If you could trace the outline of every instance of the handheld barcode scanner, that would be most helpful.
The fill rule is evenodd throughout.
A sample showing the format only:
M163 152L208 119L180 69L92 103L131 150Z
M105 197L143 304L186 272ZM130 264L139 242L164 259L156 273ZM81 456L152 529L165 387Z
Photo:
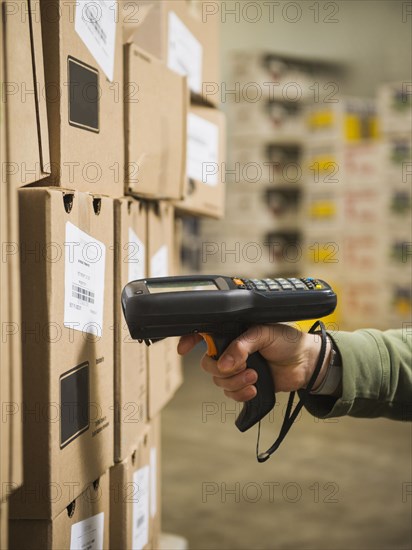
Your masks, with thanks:
M131 337L147 344L167 337L198 333L206 340L209 356L218 359L232 341L253 325L270 324L323 317L333 312L337 302L336 295L326 282L311 278L250 279L210 275L142 279L129 283L122 291L122 307ZM261 420L276 405L274 386L269 366L260 353L256 352L248 356L247 367L256 370L258 377L256 384L257 394L253 399L245 403L242 411L236 420L236 425L241 432L246 431Z

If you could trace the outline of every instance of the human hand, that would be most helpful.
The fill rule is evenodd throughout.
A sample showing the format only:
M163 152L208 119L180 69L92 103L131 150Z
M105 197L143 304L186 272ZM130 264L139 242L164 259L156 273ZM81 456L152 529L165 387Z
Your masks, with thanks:
M214 383L223 389L226 396L241 402L247 401L255 397L257 391L254 385L257 380L257 373L252 369L246 370L246 362L249 355L257 351L265 358L271 370L275 390L288 392L305 388L311 377L317 362L321 346L321 340L319 335L302 332L289 325L281 324L274 325L256 326L249 329L230 344L218 361L214 360L206 355L202 358L201 365L204 370L212 375ZM199 335L188 335L181 338L178 345L178 354L185 355L203 338ZM330 357L331 345L328 339L325 357L321 370L312 389L319 387L326 373Z

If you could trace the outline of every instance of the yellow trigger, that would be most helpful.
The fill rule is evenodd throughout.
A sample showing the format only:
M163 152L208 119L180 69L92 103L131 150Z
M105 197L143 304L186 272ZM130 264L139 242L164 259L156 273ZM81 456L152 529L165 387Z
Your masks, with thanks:
M218 354L216 346L212 336L210 334L204 333L200 333L200 334L205 341L207 345L207 355L210 357L214 357Z

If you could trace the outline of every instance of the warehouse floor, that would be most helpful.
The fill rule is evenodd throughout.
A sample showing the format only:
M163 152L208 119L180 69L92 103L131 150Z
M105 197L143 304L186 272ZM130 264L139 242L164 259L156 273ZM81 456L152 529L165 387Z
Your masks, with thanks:
M257 464L255 457L256 429L241 435L234 426L233 406L198 366L200 354L195 351L185 363L185 383L163 413L163 530L186 536L191 550L267 549L368 550L410 549L412 545L411 511L412 505L411 424L382 420L361 420L348 418L325 422L317 421L306 412L299 419L279 451L265 464ZM276 408L276 416L263 423L262 441L267 447L273 442L279 423L282 404Z

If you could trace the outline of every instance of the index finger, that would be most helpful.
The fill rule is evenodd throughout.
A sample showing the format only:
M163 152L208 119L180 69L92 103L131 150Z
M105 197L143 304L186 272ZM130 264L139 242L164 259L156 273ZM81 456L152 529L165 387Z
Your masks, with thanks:
M198 334L188 334L190 335L185 335L180 338L178 345L177 350L180 355L184 355L191 351L202 339L202 337Z

